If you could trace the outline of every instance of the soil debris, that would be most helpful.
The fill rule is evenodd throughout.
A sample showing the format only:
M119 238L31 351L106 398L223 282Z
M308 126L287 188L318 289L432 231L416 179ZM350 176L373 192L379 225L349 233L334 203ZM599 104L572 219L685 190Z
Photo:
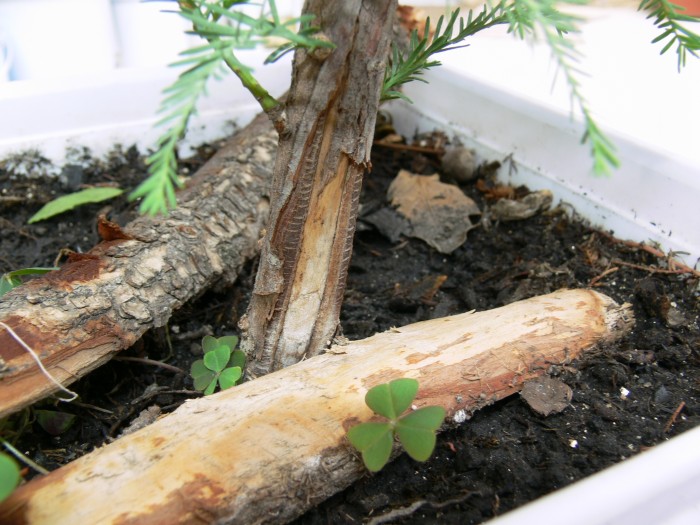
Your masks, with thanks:
M308 512L295 524L360 523L382 517L395 523L477 524L585 477L700 424L700 274L648 246L619 240L610 234L592 229L564 206L515 222L500 221L470 230L468 241L446 254L399 232L388 236L367 217L390 207L386 191L401 168L430 176L439 171L438 156L419 149L433 147L431 143L403 148L374 147L371 173L366 176L362 198L362 222L356 234L341 318L343 335L354 340L413 322L476 309L485 310L556 289L592 286L621 303L632 303L637 327L617 344L605 344L583 361L558 363L550 369L551 378L571 387L570 406L543 419L518 395L478 411L457 427L440 434L433 458L419 464L404 455ZM254 260L234 287L211 290L176 313L165 327L151 331L122 355L136 360L113 360L71 386L81 395L78 402L61 405L61 411L75 415L75 423L55 437L42 429L30 409L7 420L1 432L34 461L51 470L65 464L116 437L143 414L171 412L187 399L199 396L186 372L198 356L191 351L203 334L218 336L235 333L238 320L245 310L254 278ZM26 221L44 202L84 184L115 183L128 190L145 178L144 160L133 148L121 149L105 160L74 162L79 167L63 174L48 165L33 170L30 162L0 163L0 273L31 266L51 266L63 248L80 253L100 241L95 220L102 213L121 226L135 215L135 205L122 196L109 203L84 206L41 223L27 225ZM482 210L491 203L475 182L452 187L467 194ZM201 156L183 164L193 173L214 150L207 146ZM53 410L57 402L47 399L33 408ZM510 198L522 198L528 191L515 187ZM153 366L153 360L171 367Z
M543 376L525 383L520 393L521 396L527 403L533 411L545 417L565 410L570 404L573 394L572 390L567 384L560 380L545 376Z

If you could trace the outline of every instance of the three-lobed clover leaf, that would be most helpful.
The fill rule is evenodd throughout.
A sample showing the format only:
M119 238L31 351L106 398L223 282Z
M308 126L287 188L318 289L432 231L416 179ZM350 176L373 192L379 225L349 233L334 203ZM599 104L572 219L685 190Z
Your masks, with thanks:
M407 378L402 378L383 384L378 385L369 390L365 397L365 401L369 408L376 413L385 417L390 420L395 419L409 408L417 393L418 389L418 381Z
M366 422L350 428L347 434L348 439L353 446L362 453L363 462L368 469L373 472L379 471L388 462L393 446L393 431L390 423L370 422Z
M217 384L223 391L236 385L241 378L245 360L245 352L235 349L238 342L238 336L227 336L216 338L209 336L204 336L202 343L204 354L203 359L195 361L191 367L191 375L193 379L195 389L209 395L215 391Z
M405 416L397 421L395 431L401 443L409 456L418 461L426 461L431 455L436 443L436 431L442 423L445 417L445 411L442 407L434 406L423 407Z
M445 409L437 406L424 407L401 416L410 406L418 391L418 380L403 378L376 386L369 390L365 397L366 405L376 413L387 418L388 422L365 422L350 428L347 435L349 441L361 454L365 465L371 472L378 472L388 461L391 454L395 434L410 457L418 461L426 461L431 455L436 443L436 430L440 427L445 416Z

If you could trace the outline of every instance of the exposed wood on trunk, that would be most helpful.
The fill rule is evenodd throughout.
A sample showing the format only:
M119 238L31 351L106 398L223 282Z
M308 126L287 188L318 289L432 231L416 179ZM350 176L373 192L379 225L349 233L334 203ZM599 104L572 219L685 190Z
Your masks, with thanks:
M612 300L593 291L560 291L486 312L464 314L414 324L342 346L335 346L327 353L207 398L188 401L172 414L17 490L0 508L0 521L4 524L99 524L284 523L351 483L366 471L344 437L348 427L373 417L364 403L364 395L371 386L401 377L414 377L421 383L415 405L440 405L446 408L450 421L458 411L471 412L517 391L525 381L544 373L549 365L567 362L599 343L621 337L633 324L629 305L618 306Z
M174 310L218 281L233 282L245 262L258 253L258 243L269 209L267 196L277 147L277 135L264 114L235 136L196 174L189 187L179 195L179 206L166 218L141 217L123 229L129 239L114 239L103 242L57 271L11 291L0 300L0 320L9 326L35 350L50 373L66 386L107 361L114 353L131 345L149 328L163 326ZM0 418L56 391L56 387L41 373L29 354L0 326Z
M342 2L307 0L304 11L316 15L314 22L337 47L323 60L300 49L295 56L292 83L286 106L287 128L281 135L273 186L269 226L262 246L260 267L247 317L241 328L248 333L243 346L253 359L250 373L258 375L292 364L307 356L315 355L327 347L337 328L351 250L362 177L368 166L380 91L386 64L396 4L396 0L346 0Z

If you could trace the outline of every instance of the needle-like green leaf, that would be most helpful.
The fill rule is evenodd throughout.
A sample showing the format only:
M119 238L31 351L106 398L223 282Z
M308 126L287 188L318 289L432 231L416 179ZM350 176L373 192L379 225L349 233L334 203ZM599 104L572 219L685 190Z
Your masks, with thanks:
M65 212L82 205L100 202L113 198L123 193L122 189L111 187L93 187L59 197L47 203L28 220L30 224L35 223Z
M207 43L181 53L182 59L172 65L188 67L171 86L165 89L159 112L163 114L157 125L167 126L167 130L158 140L157 149L147 160L149 167L149 177L130 194L130 200L142 199L139 208L143 212L151 215L164 214L176 206L176 189L182 187L183 183L177 173L177 144L184 135L191 117L196 114L196 105L200 96L205 94L208 80L220 78L230 69L261 105L263 111L269 112L278 108L280 103L258 82L250 68L237 59L236 52L263 44L273 37L285 41L280 47L280 53L273 52L274 60L286 51L299 47L311 49L319 47L333 47L332 43L314 37L317 29L310 26L313 15L306 15L282 22L277 15L276 0L265 0L260 4L251 0L238 1L224 0L214 1L190 0L179 3L180 15L192 24L192 33L206 39ZM242 11L241 6L260 5L259 16L252 16Z

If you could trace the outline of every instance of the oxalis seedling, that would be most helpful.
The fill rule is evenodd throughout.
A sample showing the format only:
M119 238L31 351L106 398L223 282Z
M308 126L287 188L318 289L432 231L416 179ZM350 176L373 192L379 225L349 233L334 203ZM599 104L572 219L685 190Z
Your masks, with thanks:
M0 297L14 288L22 284L22 280L21 277L29 275L42 275L51 271L58 270L58 268L54 267L45 268L39 267L34 267L32 268L26 268L5 273L0 276Z
M388 461L392 451L395 434L411 458L418 461L426 461L432 454L436 441L436 431L445 419L445 410L438 406L424 407L402 415L411 405L417 394L419 383L415 379L403 378L370 388L365 397L366 404L377 414L387 418L387 422L365 422L350 428L347 434L348 440L362 455L363 461L368 470L376 472L382 469Z
M203 359L195 361L191 367L191 375L194 381L194 388L206 395L212 394L218 386L223 390L233 387L240 381L246 357L243 351L235 349L239 340L237 336L226 336L218 338L210 336L205 336L202 341L202 346L204 353Z

